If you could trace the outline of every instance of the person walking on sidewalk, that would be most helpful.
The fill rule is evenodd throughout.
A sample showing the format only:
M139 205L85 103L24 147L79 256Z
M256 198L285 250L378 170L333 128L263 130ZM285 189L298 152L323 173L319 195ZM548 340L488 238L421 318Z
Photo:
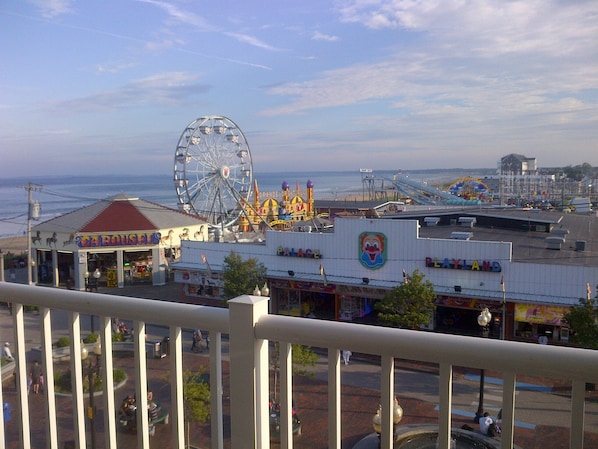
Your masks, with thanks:
M342 350L342 357L345 365L348 365L352 354L353 353L349 350Z
M40 380L41 374L42 376L41 367L38 361L36 360L35 359L34 363L31 368L30 373L30 377L32 382L33 390L34 394L39 394Z
M4 359L10 362L14 361L14 358L11 352L9 342L5 342L3 349L2 355Z
M193 333L193 338L192 343L191 352L202 352L201 343L203 339L201 332L199 329L195 329Z

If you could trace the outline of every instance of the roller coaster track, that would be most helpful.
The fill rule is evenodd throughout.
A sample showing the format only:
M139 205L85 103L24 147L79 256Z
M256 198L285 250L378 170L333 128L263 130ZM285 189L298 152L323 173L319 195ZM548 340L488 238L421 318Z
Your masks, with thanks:
M475 205L480 204L480 200L467 200L430 186L410 179L406 176L400 175L396 175L391 179L377 176L371 173L361 179L364 185L364 193L367 189L367 194L370 200L375 200L381 197L388 197L388 194L393 193L398 197L406 197L411 199L414 203L422 205Z

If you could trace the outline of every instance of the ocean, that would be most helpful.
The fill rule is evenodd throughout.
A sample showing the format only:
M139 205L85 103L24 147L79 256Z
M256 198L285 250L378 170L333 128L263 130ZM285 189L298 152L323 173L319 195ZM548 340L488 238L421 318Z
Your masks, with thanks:
M124 193L169 207L177 208L177 197L173 181L173 175L104 175L100 176L59 176L7 178L0 179L0 238L25 235L27 230L28 206L28 184L33 184L32 199L40 205L39 219L32 222L32 226L117 194ZM294 193L297 184L305 193L307 180L314 182L314 198L321 199L340 198L363 193L362 173L357 169L350 171L277 172L253 173L257 181L260 195L270 192L280 192L282 184L285 180ZM424 182L455 180L463 176L481 176L488 175L488 169L431 169L426 170L402 172L415 181ZM397 170L374 170L370 175L391 180Z

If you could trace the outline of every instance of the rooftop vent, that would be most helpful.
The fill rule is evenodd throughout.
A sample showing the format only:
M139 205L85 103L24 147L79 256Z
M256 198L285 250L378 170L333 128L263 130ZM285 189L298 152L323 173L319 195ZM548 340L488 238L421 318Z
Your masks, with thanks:
M476 218L474 217L460 217L458 220L461 226L473 228L476 223Z
M561 237L546 237L545 240L547 246L545 247L548 249L556 250L560 250L562 245L565 241L565 239Z
M425 225L428 226L435 226L439 224L440 218L438 217L425 217L424 220Z
M451 239L464 240L469 240L473 237L473 233L471 232L452 232L450 237Z
M567 229L560 228L558 229L553 229L551 233L551 234L564 240L565 240L566 236L571 232Z

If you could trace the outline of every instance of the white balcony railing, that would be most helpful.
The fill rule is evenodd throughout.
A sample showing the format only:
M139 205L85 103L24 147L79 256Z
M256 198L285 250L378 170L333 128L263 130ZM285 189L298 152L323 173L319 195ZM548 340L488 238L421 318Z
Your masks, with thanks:
M437 363L439 367L439 447L448 449L450 445L453 366L492 370L503 373L503 429L501 444L502 449L513 447L516 378L519 373L572 381L569 448L583 448L585 411L585 385L598 380L598 352L586 350L429 333L337 322L280 316L268 314L268 297L241 296L229 302L229 310L153 300L89 293L0 282L0 301L12 301L16 360L26 360L26 337L25 333L23 304L39 306L42 363L46 378L47 448L59 448L56 402L54 398L51 318L52 310L68 311L73 392L73 422L76 448L86 447L81 340L80 313L100 316L100 335L103 347L102 353L104 428L106 447L117 449L116 409L112 384L112 366L111 316L134 320L134 344L138 422L137 447L151 448L148 427L140 424L147 422L147 364L145 343L146 323L163 325L169 329L172 439L172 448L184 448L182 375L183 371L182 329L202 328L210 331L211 445L215 449L225 446L222 393L222 334L229 335L230 385L230 445L233 449L270 447L269 422L269 379L268 342L281 342L281 448L292 448L291 415L292 405L291 345L295 343L328 349L328 448L341 448L340 349L348 347L357 352L379 356L381 361L382 448L392 448L392 412L394 393L395 358ZM18 421L22 448L32 448L30 434L30 412L26 388L27 366L17 363ZM0 426L0 443L5 439L5 423Z

